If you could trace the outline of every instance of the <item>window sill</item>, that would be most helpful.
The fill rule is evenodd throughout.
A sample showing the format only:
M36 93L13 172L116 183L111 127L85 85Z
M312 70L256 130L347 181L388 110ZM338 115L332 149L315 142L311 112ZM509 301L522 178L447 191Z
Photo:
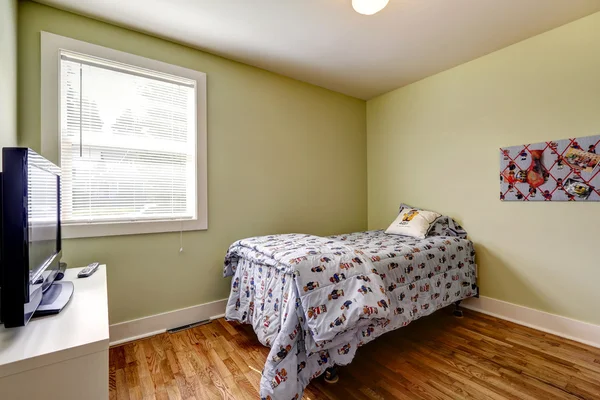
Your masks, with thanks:
M165 221L140 221L134 222L112 223L74 224L71 225L67 224L61 226L61 234L63 239L68 239L92 237L98 237L128 235L188 231L207 230L207 221L197 220Z

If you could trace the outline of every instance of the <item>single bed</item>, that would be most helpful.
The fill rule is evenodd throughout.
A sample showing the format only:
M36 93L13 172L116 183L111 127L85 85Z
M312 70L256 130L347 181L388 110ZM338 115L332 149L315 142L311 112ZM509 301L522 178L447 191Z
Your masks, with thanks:
M472 242L466 239L466 232L448 216L437 220L425 240L387 234L383 231L371 231L326 237L298 234L272 235L239 240L230 247L225 260L224 276L232 276L232 287L226 311L226 319L251 324L260 342L271 349L262 374L260 393L262 399L297 399L311 380L335 365L345 365L351 362L358 348L386 332L402 327L437 310L477 294L475 254Z

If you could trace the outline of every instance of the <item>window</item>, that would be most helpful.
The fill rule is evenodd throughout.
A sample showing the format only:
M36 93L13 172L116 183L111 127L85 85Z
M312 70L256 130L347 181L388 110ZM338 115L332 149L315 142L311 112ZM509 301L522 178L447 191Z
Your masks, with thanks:
M42 153L61 166L61 209L64 237L79 237L206 229L206 135L205 74L198 72L43 32L42 39Z

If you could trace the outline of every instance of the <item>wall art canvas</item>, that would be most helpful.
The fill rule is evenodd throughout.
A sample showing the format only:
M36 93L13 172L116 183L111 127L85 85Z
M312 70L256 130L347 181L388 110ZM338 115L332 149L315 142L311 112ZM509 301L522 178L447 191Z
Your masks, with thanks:
M600 201L600 153L600 142L600 135L590 136L500 148L500 199L504 201Z

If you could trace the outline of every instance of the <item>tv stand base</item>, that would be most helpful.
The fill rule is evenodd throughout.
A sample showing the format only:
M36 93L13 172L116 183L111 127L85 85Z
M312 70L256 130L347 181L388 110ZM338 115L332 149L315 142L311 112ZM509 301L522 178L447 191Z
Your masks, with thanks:
M42 300L40 304L34 313L32 318L33 318L56 314L60 313L69 302L72 297L74 289L73 281L55 281L43 295Z

